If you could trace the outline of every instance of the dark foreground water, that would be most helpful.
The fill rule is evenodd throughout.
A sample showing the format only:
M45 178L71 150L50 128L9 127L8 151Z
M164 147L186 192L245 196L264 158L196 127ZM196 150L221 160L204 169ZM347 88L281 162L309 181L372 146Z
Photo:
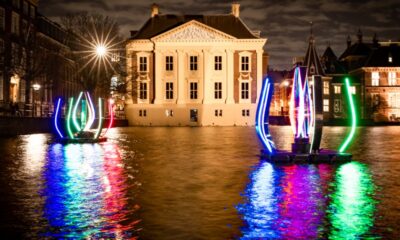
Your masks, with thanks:
M354 155L355 161L341 165L299 165L277 166L261 161L257 155L261 146L253 129L240 127L224 128L136 128L112 129L108 142L100 144L64 145L52 143L52 136L44 134L20 136L12 139L0 139L0 239L127 239L131 238L148 239L293 239L400 239L400 127L359 128L356 141L350 150ZM338 127L324 129L323 147L337 148L347 129ZM289 148L292 140L289 127L273 127L272 132L281 148Z

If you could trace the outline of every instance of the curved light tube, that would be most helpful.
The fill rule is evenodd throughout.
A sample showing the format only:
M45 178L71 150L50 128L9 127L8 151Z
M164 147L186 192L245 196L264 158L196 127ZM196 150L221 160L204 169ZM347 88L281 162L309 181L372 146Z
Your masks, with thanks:
M56 113L55 111L54 122L55 128L60 138L64 138L63 134L62 134L58 125L58 117L62 99L60 97L57 102Z
M110 100L109 98L108 102L109 102L108 106L110 117L108 126L104 133L103 132L102 136L105 136L108 131L112 126L114 121L113 105L111 98Z
M355 110L355 106L353 100L352 94L350 90L350 85L348 77L347 79L346 77L345 81L349 103L351 110L351 115L352 121L351 130L343 144L340 146L339 151L341 153L343 153L346 149L350 143L354 136L356 128L356 124L357 118Z
M94 135L94 139L97 139L100 135L102 128L102 117L103 119L102 112L102 102L100 97L98 100L98 104L99 104L98 106L99 112L98 125L95 136Z
M85 127L84 130L85 131L86 131L90 130L95 120L95 112L93 103L89 93L87 92L85 92L85 95L88 100L89 117Z
M75 104L75 105L72 116L72 120L75 127L77 131L81 131L81 127L79 125L79 123L78 123L76 118L78 106L83 94L83 92L80 92L79 96L76 103Z
M264 81L260 97L260 102L259 102L256 114L256 130L257 134L264 146L268 151L271 154L275 152L275 146L268 129L269 109L273 92L273 86L267 77L265 81Z
M310 121L311 122L310 133L312 130L311 139L311 143L310 152L311 154L313 150L312 147L314 143L315 133L316 122L315 121L316 117L315 114L316 110L315 101L315 83L314 78L313 76L313 81L314 83L312 85L312 91L314 98L312 102L310 100L310 109L313 109L311 113L312 117ZM311 100L311 95L310 98Z
M71 98L70 97L69 106L67 117L66 123L67 127L67 131L68 135L71 139L75 139L74 138L71 127L71 120L72 108L74 101L74 100L75 99Z

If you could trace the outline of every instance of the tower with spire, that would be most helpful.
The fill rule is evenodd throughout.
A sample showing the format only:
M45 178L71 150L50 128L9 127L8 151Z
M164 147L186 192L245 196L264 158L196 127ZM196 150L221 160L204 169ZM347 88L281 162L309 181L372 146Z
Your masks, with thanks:
M310 34L308 48L305 56L303 65L307 67L307 73L310 78L313 75L321 75L321 76L325 75L320 59L316 50L314 34L313 33L313 24L314 23L310 22Z

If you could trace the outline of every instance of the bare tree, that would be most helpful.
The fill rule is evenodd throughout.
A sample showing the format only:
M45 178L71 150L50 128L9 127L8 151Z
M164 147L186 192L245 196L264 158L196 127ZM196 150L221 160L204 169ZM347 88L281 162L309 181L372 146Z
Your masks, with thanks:
M119 35L119 27L115 20L109 17L98 14L82 13L78 15L67 15L61 19L62 25L66 28L69 33L69 42L72 49L72 57L76 65L76 74L84 89L100 96L106 96L110 94L111 78L115 75L125 75L122 59L119 54L123 51L124 46L122 38Z

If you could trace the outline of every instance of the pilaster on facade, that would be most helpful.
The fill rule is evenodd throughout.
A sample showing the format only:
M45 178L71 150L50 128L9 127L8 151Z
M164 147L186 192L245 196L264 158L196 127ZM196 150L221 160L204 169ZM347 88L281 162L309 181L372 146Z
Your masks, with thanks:
M225 103L228 104L233 104L235 103L234 96L234 80L235 82L234 75L234 67L235 69L234 62L234 50L228 49L226 51L225 49L226 55L226 88L225 86L226 94L226 99Z
M162 54L159 50L155 50L157 51L154 51L155 61L155 66L156 66L154 70L155 70L154 80L155 88L155 93L154 104L162 104L164 99L163 88L164 90L163 84L165 84L163 80L162 73L162 67L161 69L162 63Z
M212 90L211 81L210 76L211 78L210 70L211 72L211 62L212 64L211 58L211 54L210 50L206 49L204 49L202 50L203 54L203 71L202 86L203 98L202 100L203 104L207 104L211 103L212 100L210 94Z
M257 102L258 104L258 100L261 93L262 84L264 80L263 77L262 60L264 51L262 50L258 50L256 51L257 57Z
M184 104L186 103L185 84L187 80L186 79L185 74L185 70L187 66L185 63L186 54L184 50L178 50L176 51L177 53L177 77L178 87L178 91L177 96L178 94L177 104Z

